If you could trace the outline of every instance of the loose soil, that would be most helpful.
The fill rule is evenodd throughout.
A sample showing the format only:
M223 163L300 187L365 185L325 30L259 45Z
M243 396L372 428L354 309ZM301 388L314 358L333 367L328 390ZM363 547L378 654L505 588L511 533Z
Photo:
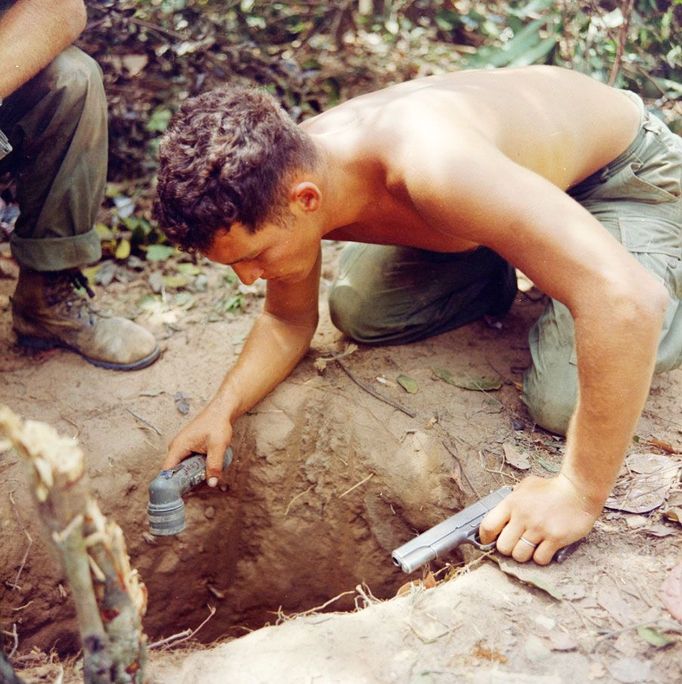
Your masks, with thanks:
M8 301L17 271L5 252L0 252L0 400L25 418L41 420L78 439L87 457L88 477L103 510L123 527L131 557L150 592L145 628L152 642L197 627L216 608L194 639L220 645L151 656L154 682L475 682L675 681L682 665L681 627L664 605L661 588L681 560L681 524L662 515L681 496L678 476L669 479L655 509L637 514L607 509L591 534L566 563L543 569L465 550L433 566L425 581L405 589L406 576L390 562L390 550L491 490L519 480L525 473L504 461L520 453L529 457L530 472L550 477L560 463L564 441L535 427L518 396L521 372L528 363L526 332L543 305L538 292L520 293L509 315L500 323L482 321L417 344L399 347L362 347L322 369L319 359L345 351L347 342L328 320L324 294L333 273L339 245L326 246L320 326L309 355L283 384L238 423L226 492L200 487L186 499L187 530L175 538L152 538L146 523L147 486L158 471L168 440L210 397L238 352L261 304L262 287L235 289L225 268L202 262L181 290L151 291L152 266L136 272L119 267L113 282L98 290L97 306L134 318L154 331L164 350L161 359L147 370L126 374L102 370L63 350L27 355L15 347ZM0 453L0 521L3 555L0 565L0 621L6 649L18 665L35 665L44 651L66 656L79 649L72 601L36 517L21 463L12 452ZM682 370L656 377L631 452L654 455L676 474L682 459ZM439 380L433 371L446 368L455 378L488 377L502 381L499 391L470 391ZM25 671L26 681L49 681L56 663ZM418 391L408 394L396 380L409 375Z

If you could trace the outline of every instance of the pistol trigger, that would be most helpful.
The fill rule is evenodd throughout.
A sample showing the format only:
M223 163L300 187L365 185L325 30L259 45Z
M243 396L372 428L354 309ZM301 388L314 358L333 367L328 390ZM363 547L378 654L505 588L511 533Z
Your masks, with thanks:
M483 551L489 551L495 547L496 541L491 542L487 544L483 544L480 539L480 537L477 531L473 538L471 538L471 542L478 550Z

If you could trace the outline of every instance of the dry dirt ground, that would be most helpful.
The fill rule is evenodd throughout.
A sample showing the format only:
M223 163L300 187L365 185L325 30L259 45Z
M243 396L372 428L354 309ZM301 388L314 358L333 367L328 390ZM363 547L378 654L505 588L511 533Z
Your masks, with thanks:
M158 363L131 375L101 370L62 350L27 357L14 346L8 300L14 286L15 268L0 244L0 400L25 418L42 420L79 440L88 458L88 475L102 509L123 527L131 556L150 592L145 628L152 643L203 625L190 642L171 639L151 651L151 680L160 683L259 682L675 682L682 667L682 537L679 475L682 447L682 370L656 378L612 509L606 509L591 535L564 564L543 568L467 551L408 578L390 562L390 550L481 496L530 472L551 477L561 460L563 441L533 426L518 395L522 371L528 362L526 331L542 305L538 292L522 293L501 326L482 321L418 344L401 347L362 347L322 368L319 359L344 351L347 343L329 322L323 299L339 246L327 246L320 325L310 353L286 382L238 423L227 492L198 488L186 499L187 529L176 538L152 538L146 524L147 486L156 474L168 440L210 397L239 350L261 301L261 287L237 289L225 267L168 264L137 271L104 265L95 276L107 285L99 288L98 306L136 318L155 332L164 350ZM5 649L28 682L57 682L61 657L78 651L72 600L40 529L21 463L13 452L0 453L0 621ZM442 381L443 369L460 385L482 377L500 382L499 390L474 391ZM400 375L410 377L410 394L397 382ZM66 681L78 681L77 667L67 668ZM426 579L404 588L407 579Z

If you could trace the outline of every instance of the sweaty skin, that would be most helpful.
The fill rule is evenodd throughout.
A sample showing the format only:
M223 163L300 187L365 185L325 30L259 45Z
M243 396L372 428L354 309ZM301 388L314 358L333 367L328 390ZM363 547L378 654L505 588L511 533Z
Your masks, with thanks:
M359 97L301 124L317 146L322 160L315 172L300 173L289 186L290 221L284 226L269 223L251 235L238 223L218 233L206 255L217 262L231 264L244 284L263 277L268 280L266 301L239 358L206 408L172 440L164 467L172 467L194 449L208 453L209 477L215 485L234 421L282 381L305 354L317 324L321 238L418 247L443 252L466 251L485 244L527 274L547 294L565 304L574 316L579 378L579 399L568 431L562 471L551 479L528 477L486 517L479 531L483 543L497 539L497 549L519 560L547 564L558 549L584 536L592 527L612 487L648 393L668 292L584 209L564 192L617 157L634 140L639 122L638 109L625 95L585 76L550 66L509 70L463 72L417 80Z

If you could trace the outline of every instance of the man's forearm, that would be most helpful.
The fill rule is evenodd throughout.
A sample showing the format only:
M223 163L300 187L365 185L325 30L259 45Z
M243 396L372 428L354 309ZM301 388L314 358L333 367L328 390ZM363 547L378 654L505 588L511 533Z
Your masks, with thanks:
M308 349L315 330L315 323L297 325L283 321L265 312L257 319L247 339L242 352L236 364L229 372L212 401L221 405L223 411L233 422L256 404L286 378L305 354Z
M651 302L641 308L633 307L629 315L619 320L597 314L576 317L576 340L579 365L579 392L578 403L567 434L567 445L562 474L570 480L585 498L585 504L599 511L610 492L617 476L647 397L654 368L663 310L657 306L659 292L653 291Z
M0 98L5 98L34 76L75 40L84 28L86 21L86 10L82 0L19 0L0 16Z

